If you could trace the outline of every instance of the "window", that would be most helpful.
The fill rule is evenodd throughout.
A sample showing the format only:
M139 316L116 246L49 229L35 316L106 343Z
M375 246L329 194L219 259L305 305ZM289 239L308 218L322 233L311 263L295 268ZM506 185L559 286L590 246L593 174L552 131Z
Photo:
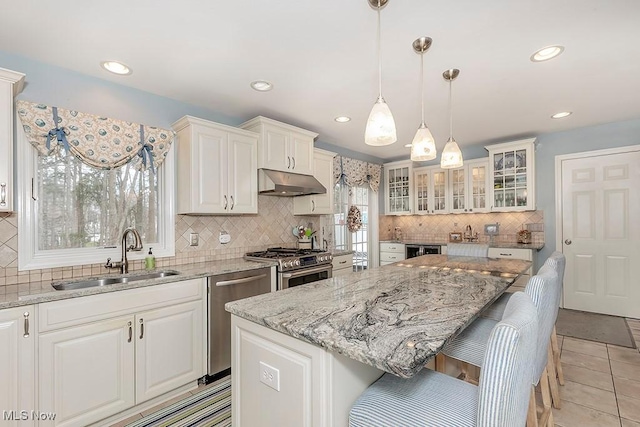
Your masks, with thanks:
M377 208L377 194L370 190L369 185L351 188L341 183L337 183L334 193L334 230L335 248L338 250L353 250L353 267L354 271L358 271L366 269L372 264L371 242L375 240L371 230L377 227L377 215L370 215L372 212L372 207ZM351 206L356 206L360 211L362 218L362 227L356 232L349 232L346 224L349 210Z
M148 170L140 171L130 164L111 170L103 170L94 168L63 152L59 155L38 156L36 152L22 137L17 142L25 146L18 151L18 160L22 166L18 181L19 213L19 270L97 263L104 263L108 257L118 261L121 257L120 240L124 229L131 226L136 228L141 235L145 249L152 247L156 256L174 256L173 185L173 148L164 163L155 174ZM130 259L144 258L144 252L127 254Z

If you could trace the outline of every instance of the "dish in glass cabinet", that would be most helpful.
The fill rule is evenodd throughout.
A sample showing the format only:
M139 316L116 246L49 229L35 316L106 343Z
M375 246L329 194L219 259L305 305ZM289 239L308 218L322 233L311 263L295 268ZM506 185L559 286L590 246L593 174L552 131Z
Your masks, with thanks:
M503 164L504 158L503 154L497 154L495 155L494 156L494 168L495 170L499 170L503 169Z
M526 167L526 155L524 154L516 154L516 167L518 168L522 168Z
M514 153L512 152L510 152L505 154L505 160L504 164L506 169L510 169L514 168L515 164L514 161Z

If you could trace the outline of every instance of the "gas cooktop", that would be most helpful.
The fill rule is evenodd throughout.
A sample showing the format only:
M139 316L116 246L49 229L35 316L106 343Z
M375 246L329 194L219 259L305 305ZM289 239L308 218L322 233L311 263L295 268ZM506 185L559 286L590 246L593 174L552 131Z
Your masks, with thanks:
M292 270L324 264L330 264L332 260L332 254L326 251L318 249L303 249L277 247L270 248L265 251L251 252L247 253L244 258L248 260L260 261L261 260L276 260L278 263L278 271L283 271Z

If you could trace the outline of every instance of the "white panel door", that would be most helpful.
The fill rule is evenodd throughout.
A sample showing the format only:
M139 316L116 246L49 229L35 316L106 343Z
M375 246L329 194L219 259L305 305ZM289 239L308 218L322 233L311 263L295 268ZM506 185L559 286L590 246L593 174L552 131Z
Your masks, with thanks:
M257 139L241 135L229 134L228 157L229 201L229 213L258 213L258 197L257 170Z
M12 309L0 310L0 410L7 411L0 420L0 426L30 426L34 424L32 419L20 420L23 415L20 411L28 411L35 410L35 364L34 360L35 344L34 335L36 324L34 318L34 306L27 306Z
M133 316L128 316L42 334L39 337L39 412L56 412L55 422L39 422L39 426L74 426L83 427L134 406L134 355Z
M195 301L174 306L167 307L138 314L136 320L136 404L140 403L184 385L190 381L194 381L205 374L204 352L206 339L204 332L203 305L202 301Z
M227 161L227 143L228 135L225 131L198 126L195 144L192 154L194 158L192 164L198 164L199 175L197 183L193 183L193 187L197 194L192 198L197 205L193 212L212 213L225 213L229 204Z
M640 150L626 153L562 160L562 231L563 251L567 258L564 293L564 304L565 308L623 316L640 318L640 220Z
M305 135L294 132L290 132L290 139L289 154L292 158L291 171L300 174L313 174L314 167L314 153L313 138Z

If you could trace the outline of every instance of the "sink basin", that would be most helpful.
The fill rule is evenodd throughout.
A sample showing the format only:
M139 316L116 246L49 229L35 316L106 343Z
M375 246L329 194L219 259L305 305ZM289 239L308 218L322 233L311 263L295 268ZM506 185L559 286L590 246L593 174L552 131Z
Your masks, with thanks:
M55 290L74 290L94 287L105 286L122 283L127 283L135 281L154 279L177 275L180 273L176 271L162 271L158 272L137 274L119 277L110 277L104 278L83 280L74 282L69 282L59 283L52 285Z

